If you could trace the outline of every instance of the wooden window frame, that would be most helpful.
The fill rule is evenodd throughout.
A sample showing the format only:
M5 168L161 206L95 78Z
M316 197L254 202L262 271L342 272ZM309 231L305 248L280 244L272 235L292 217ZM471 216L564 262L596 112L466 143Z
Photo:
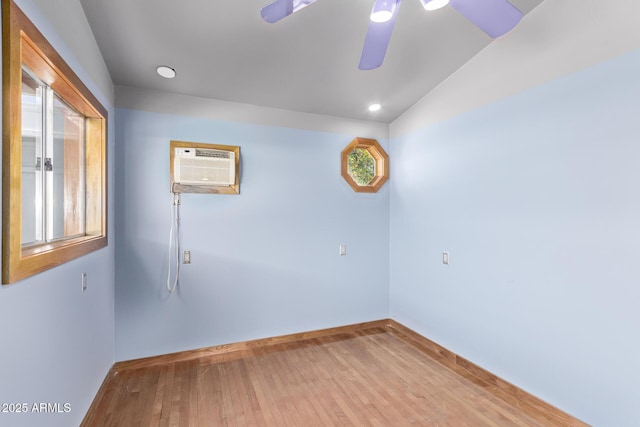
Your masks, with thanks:
M2 216L2 284L9 284L31 276L107 246L107 111L28 18L12 0L2 0L3 105ZM22 69L23 64L27 67L86 118L85 176L85 236L22 248L22 142L21 101Z
M341 174L343 178L355 192L376 193L382 187L389 177L389 159L388 155L375 139L371 139L356 137L350 144L345 147L341 153ZM349 155L353 150L358 148L365 150L376 160L376 172L374 177L370 183L366 185L358 184L350 175L348 169L348 159Z

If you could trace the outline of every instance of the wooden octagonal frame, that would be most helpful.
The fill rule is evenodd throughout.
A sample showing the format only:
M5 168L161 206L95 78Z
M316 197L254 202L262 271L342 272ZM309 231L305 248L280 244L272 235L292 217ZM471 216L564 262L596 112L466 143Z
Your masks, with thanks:
M387 154L377 141L373 139L361 138L357 137L341 151L341 175L354 191L359 192L376 193L389 178L389 158ZM360 185L352 178L348 171L348 157L351 152L358 148L366 150L376 161L376 172L374 177L370 183L366 185Z

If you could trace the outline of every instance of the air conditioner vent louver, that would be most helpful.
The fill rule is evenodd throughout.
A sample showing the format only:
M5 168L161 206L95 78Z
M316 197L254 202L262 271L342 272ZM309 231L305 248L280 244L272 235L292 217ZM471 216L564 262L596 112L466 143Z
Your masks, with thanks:
M214 186L227 186L234 185L235 181L235 153L228 151L211 149L189 148L176 148L174 159L174 182L185 185Z
M226 151L217 150L209 149L195 149L195 157L221 158L228 159L232 158L234 153Z

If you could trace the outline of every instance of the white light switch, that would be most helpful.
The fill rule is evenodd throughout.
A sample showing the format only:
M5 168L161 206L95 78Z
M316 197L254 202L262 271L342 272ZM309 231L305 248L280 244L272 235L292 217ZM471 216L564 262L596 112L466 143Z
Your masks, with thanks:
M346 245L344 244L340 244L339 249L339 255L344 256L346 255Z
M444 253L443 251L442 260L443 264L449 265L449 252L445 251Z

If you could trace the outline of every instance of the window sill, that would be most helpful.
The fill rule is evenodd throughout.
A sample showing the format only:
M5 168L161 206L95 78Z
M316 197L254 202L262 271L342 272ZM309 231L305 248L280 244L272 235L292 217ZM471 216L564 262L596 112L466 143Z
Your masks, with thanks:
M78 246L84 244L89 244L104 238L104 236L84 236L75 238L57 241L55 242L30 246L22 249L22 259L46 253L68 247Z

